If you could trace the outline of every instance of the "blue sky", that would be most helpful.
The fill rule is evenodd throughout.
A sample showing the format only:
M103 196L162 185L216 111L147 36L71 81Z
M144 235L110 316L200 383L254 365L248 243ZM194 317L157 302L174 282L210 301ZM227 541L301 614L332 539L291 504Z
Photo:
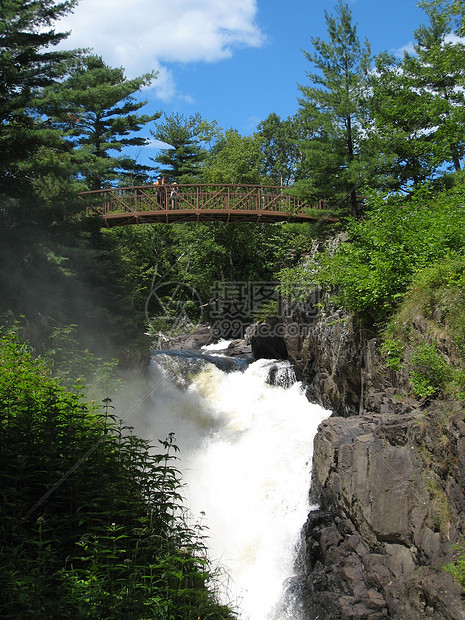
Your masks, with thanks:
M301 50L312 51L311 36L327 37L324 12L335 13L336 0L130 0L81 0L73 14L66 17L61 27L72 32L65 47L89 47L111 66L125 66L128 78L153 70L159 71L159 77L143 96L150 102L143 111L150 112L158 110L170 115L175 112L188 116L198 112L205 120L215 120L222 129L235 128L243 135L252 133L259 122L274 112L284 119L298 110L298 83L307 84L306 72L312 68ZM427 20L425 14L416 5L416 0L348 0L360 40L369 39L374 54L385 50L397 52L412 44L414 30Z

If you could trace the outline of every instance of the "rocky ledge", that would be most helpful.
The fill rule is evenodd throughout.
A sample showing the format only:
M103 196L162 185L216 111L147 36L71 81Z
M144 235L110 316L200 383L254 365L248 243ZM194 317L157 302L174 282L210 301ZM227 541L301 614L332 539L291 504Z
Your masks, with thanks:
M160 350L176 350L199 351L205 346L210 345L216 342L212 334L212 328L208 325L200 325L174 338L169 338L165 337L156 343L156 348ZM231 357L240 356L250 356L252 351L250 342L242 339L230 340L228 346L221 352Z

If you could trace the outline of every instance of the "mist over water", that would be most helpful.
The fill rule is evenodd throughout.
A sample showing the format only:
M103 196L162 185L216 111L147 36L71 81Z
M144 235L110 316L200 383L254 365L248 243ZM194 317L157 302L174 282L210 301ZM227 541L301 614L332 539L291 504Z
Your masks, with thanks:
M157 387L152 392L150 405L132 421L138 434L154 440L165 437L174 431L181 458L177 465L182 472L185 485L182 491L193 520L207 527L209 556L214 566L221 566L229 577L222 595L223 601L238 608L242 620L300 620L294 609L283 610L281 599L285 583L295 572L295 556L301 530L310 508L308 497L310 485L313 439L319 423L331 413L308 402L301 385L295 382L289 388L281 387L293 372L288 364L261 360L251 363L246 369L225 373L212 363L177 355L156 354L151 363L151 383ZM280 386L270 385L266 381L272 365Z

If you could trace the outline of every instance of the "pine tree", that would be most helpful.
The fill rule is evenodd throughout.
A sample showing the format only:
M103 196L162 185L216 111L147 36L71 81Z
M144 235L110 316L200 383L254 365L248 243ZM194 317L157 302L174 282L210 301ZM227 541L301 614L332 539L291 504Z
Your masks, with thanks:
M431 9L439 11L443 14L447 14L453 24L456 34L463 37L465 33L465 0L419 0L417 5L428 13Z
M372 81L372 94L370 100L372 123L370 127L370 144L373 152L377 154L375 167L378 175L378 187L386 190L405 191L413 185L417 186L432 176L434 170L432 134L424 129L431 126L431 111L428 99L422 97L412 86L412 81L405 72L400 61L390 54L384 53L377 56L375 77Z
M216 126L216 121L208 122L202 119L200 115L196 114L186 118L184 115L176 113L165 117L165 122L158 125L156 129L151 131L153 137L166 145L153 160L160 165L157 171L166 177L168 181L175 181L179 183L191 183L197 181L201 165L206 159L208 152L205 145L215 139L219 131Z
M303 159L298 168L298 187L303 194L312 199L326 198L341 204L349 204L353 217L358 217L359 211L357 191L363 177L364 162L362 145L363 131L367 113L366 102L366 82L370 68L370 45L366 40L362 47L357 35L356 26L352 24L352 16L348 5L339 0L336 9L336 17L325 13L329 39L325 41L318 37L311 39L314 49L313 53L304 51L307 60L315 66L317 72L307 72L311 86L298 85L302 95L299 101L301 107L299 113L305 136L300 145Z
M17 194L24 190L27 180L19 171L18 164L44 145L56 141L53 133L36 113L36 98L40 90L62 76L66 67L66 61L73 56L73 52L60 52L50 50L66 37L68 33L56 33L53 27L53 23L72 9L78 0L66 0L58 3L54 0L3 0L0 4L0 190L9 194Z
M145 115L137 112L148 102L136 99L134 95L144 86L148 86L155 77L155 73L149 73L133 79L126 79L123 68L111 68L97 55L87 55L80 58L70 71L69 77L61 83L47 89L42 100L41 111L49 117L53 127L62 133L70 148L75 149L75 163L79 167L79 172L89 189L100 189L110 182L134 174L140 179L149 172L151 168L139 165L127 154L115 156L108 151L120 153L128 147L147 145L148 139L137 134L145 125L160 117L160 113Z
M374 121L374 138L377 142L379 152L391 153L391 160L385 167L386 177L391 179L390 184L392 188L406 190L438 175L448 166L456 171L461 169L461 162L465 153L464 125L465 121L463 86L465 82L465 46L462 42L451 38L452 22L449 13L440 13L434 8L428 9L429 24L420 27L415 32L414 53L406 52L401 61L384 53L377 58L376 78L373 82L372 110Z
M448 15L433 9L428 11L429 25L418 28L415 32L416 43L414 47L415 54L405 53L403 67L411 81L412 87L424 99L428 100L430 125L424 129L434 136L436 163L440 166L445 162L451 162L456 172L462 168L460 162L465 152L464 126L465 122L465 96L463 90L465 82L465 45L460 41L451 40L452 25Z

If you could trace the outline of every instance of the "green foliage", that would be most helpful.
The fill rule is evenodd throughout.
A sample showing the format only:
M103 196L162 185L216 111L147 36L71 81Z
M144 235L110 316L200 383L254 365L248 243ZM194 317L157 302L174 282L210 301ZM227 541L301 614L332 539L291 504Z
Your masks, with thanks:
M459 584L465 589L465 541L462 541L454 546L454 551L453 558L452 562L448 563L444 565L443 570L450 573Z
M305 260L297 266L281 271L281 291L296 298L304 298L316 286L325 286L334 292L333 300L361 317L385 326L381 348L387 367L397 371L405 370L409 377L413 392L420 398L444 395L455 398L463 398L465 385L465 215L463 207L463 182L461 174L455 175L456 185L446 191L436 194L418 191L410 201L376 199L371 202L371 209L364 220L349 224L347 240ZM415 322L422 326L414 329Z
M87 352L77 376L88 376L91 368L101 370L100 358L106 363L113 359L128 360L147 346L143 333L143 307L138 311L134 306L134 299L137 293L127 275L126 265L119 255L119 250L108 236L101 234L98 223L92 221L67 223L63 222L49 229L43 222L32 221L16 222L11 227L0 212L0 239L0 258L3 266L0 272L0 315L9 311L21 321L18 331L40 353L56 346L50 339L52 334L76 324L70 344L74 352ZM80 363L64 352L65 346L61 343L61 351L54 361L64 361L64 355L77 371ZM68 377L73 381L74 370ZM24 209L18 208L18 213L24 213Z
M387 367L392 369L396 371L402 369L402 364L403 346L402 342L396 339L389 338L384 340L381 346L381 351L385 357L385 362Z
M419 90L414 88L415 79L403 69L401 61L385 53L376 58L376 77L373 81L373 90L370 103L373 119L371 139L373 150L380 154L375 159L378 172L378 188L397 191L410 191L412 184L417 188L434 174L438 164L434 151L434 135L426 127L432 122L429 98L422 96Z
M420 272L413 283L412 294L421 305L422 310L426 317L430 319L438 318L444 326L461 355L465 361L465 257L454 257L434 264Z
M440 10L444 15L453 20L453 25L455 29L455 33L463 37L464 29L465 7L464 0L419 0L418 6L428 12L432 10Z
M179 114L174 114L166 117L165 123L159 123L156 129L151 131L152 136L168 146L168 148L162 148L154 161L162 166L158 168L159 173L164 175L169 182L188 183L198 182L202 164L208 157L207 145L220 135L215 122L210 123L202 119L198 113L187 118Z
M61 384L65 385L69 389L76 388L81 389L84 383L90 384L90 392L99 394L111 391L114 395L122 389L123 383L117 372L118 359L105 360L82 346L78 332L77 325L67 325L53 328L44 345L43 359L53 368L54 374Z
M89 55L78 58L69 70L69 78L43 91L40 103L40 111L48 116L53 127L62 134L62 138L70 150L75 149L74 165L75 173L84 178L87 189L99 189L111 181L119 178L122 171L129 175L135 171L135 163L129 156L114 156L115 151L119 153L128 146L141 146L147 143L147 139L135 135L148 123L158 118L161 114L145 115L138 112L147 102L137 100L133 94L150 84L156 76L151 73L129 80L125 77L123 68L111 68L97 55ZM143 168L139 166L136 171L139 175L144 172ZM145 178L149 169L145 168Z
M76 52L53 51L53 46L63 40L67 34L56 32L55 22L72 9L76 2L6 0L0 7L0 196L0 313L10 311L17 317L23 314L22 327L38 351L56 327L77 324L81 349L95 352L105 349L105 357L117 338L125 348L129 337L134 338L134 325L139 322L131 305L131 293L123 290L124 276L109 248L103 246L95 224L76 220L75 215L84 206L75 197L84 175L102 172L93 164L90 143L83 144L78 160L70 147L92 134L93 114L104 114L99 128L100 146L118 150L129 145L142 143L127 134L138 131L141 122L149 119L135 113L140 105L129 96L147 81L125 81L121 69L111 70L94 57L92 61ZM79 130L73 119L81 123ZM103 108L96 110L99 101Z
M76 339L76 325L67 325L69 326L55 328L50 335L45 357L48 362L56 365L57 376L61 382L70 387L77 381L84 379L84 376L91 374L96 371L98 365L101 360L97 359L96 356L87 350L80 348L79 343Z
M451 40L451 23L450 16L433 8L428 8L429 25L418 28L415 32L414 54L405 52L402 62L385 54L378 57L376 77L373 81L373 93L371 103L378 152L392 154L378 164L386 176L386 182L392 187L410 191L412 183L416 186L438 174L445 166L460 170L464 152L463 130L464 124L462 83L464 66L464 44L458 40Z
M435 395L440 392L453 397L463 398L465 385L465 318L465 259L455 256L436 262L417 273L401 305L389 321L384 332L384 342L381 348L386 355L386 362L389 367L392 362L397 365L396 369L404 368L408 371L413 389L418 396L423 397ZM415 322L422 323L422 329L412 329ZM396 356L396 345L400 350L400 356ZM390 351L394 346L394 354Z
M413 352L409 361L409 371L411 383L416 396L420 398L424 398L437 395L444 387L447 381L451 376L451 370L448 364L438 351L435 344L425 343L419 345Z
M363 133L367 118L367 96L365 83L369 74L371 59L370 46L366 40L362 47L357 34L356 27L352 22L352 15L348 5L340 0L336 6L336 17L325 13L328 33L328 41L315 36L311 40L314 49L312 53L304 52L306 57L314 66L315 72L307 73L311 85L298 85L303 97L299 101L301 108L299 113L304 138L298 143L303 156L298 164L298 185L302 194L315 201L326 198L339 203L351 212L354 217L358 217L358 203L357 190L360 186L364 168Z
M54 31L54 22L70 11L76 4L76 0L66 0L60 3L53 0L39 0L35 2L24 0L4 0L0 5L0 193L6 192L10 195L16 195L28 186L28 181L19 171L19 164L25 161L44 145L54 141L50 131L45 123L34 115L37 106L36 97L41 88L59 79L65 71L66 62L73 54L69 52L52 51L50 48L66 38L67 34Z
M27 346L8 338L0 341L0 472L2 495L0 510L0 560L2 564L0 579L0 614L3 618L36 617L84 618L91 617L120 618L154 618L178 620L204 618L232 618L232 612L216 603L206 584L215 582L206 555L202 528L189 526L184 516L179 473L175 466L177 448L172 433L161 445L161 452L156 452L149 443L133 435L130 428L117 423L107 398L103 410L87 407L79 396L67 392L53 379L43 362L33 358Z
M297 141L299 137L299 124L297 118L289 118L282 121L277 114L272 113L263 121L257 127L257 133L263 140L261 148L263 155L264 174L266 178L266 182L273 185L290 185L294 181L297 161L299 156Z
M462 206L463 196L463 185L459 174L456 189L433 196L421 194L412 200L373 198L370 202L370 210L364 220L350 222L348 226L348 241L342 243L335 249L331 249L299 267L297 272L291 269L282 273L283 282L292 282L293 278L299 281L294 283L304 289L306 282L322 284L335 290L337 299L345 307L375 321L383 320L391 315L398 306L417 273L432 263L453 256L458 256L465 251L465 212Z
M209 301L216 296L214 283L233 281L238 282L275 281L275 271L284 264L293 264L311 242L308 227L300 224L278 224L260 225L243 223L235 224L208 224L153 225L114 229L104 232L118 247L119 260L124 261L128 276L127 284L130 289L137 291L133 301L137 309L143 309L150 324L150 331L155 334L168 328L171 333L174 322L179 328L183 318L194 323L209 318Z
M217 142L208 157L202 170L202 181L207 183L254 184L260 184L265 176L262 149L265 140L259 133L252 136L241 136L237 130L230 129L225 132L223 137Z

